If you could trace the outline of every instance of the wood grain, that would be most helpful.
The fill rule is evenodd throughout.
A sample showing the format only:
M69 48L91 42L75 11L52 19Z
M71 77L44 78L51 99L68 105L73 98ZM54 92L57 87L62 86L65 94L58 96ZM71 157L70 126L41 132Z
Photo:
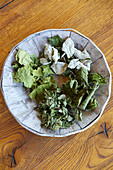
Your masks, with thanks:
M100 124L107 123L107 127L112 126L113 122L113 93L111 95L111 99L106 107L103 115L99 121L89 129L86 131L78 134L63 138L58 138L40 137L33 134L27 131L19 125L9 112L5 104L1 92L0 95L0 169L9 169L9 166L11 166L11 157L8 157L8 153L12 155L12 149L24 143L24 145L16 150L15 154L16 166L12 163L13 169L81 169L94 169L98 170L105 169L113 170L113 127L111 127L111 131L108 132L109 137L108 140L104 134L96 135L101 130ZM93 0L75 0L77 1L71 0L72 1L66 0L31 0L33 1L28 0L24 1L22 0L14 1L5 7L0 10L0 50L1 54L0 59L0 75L5 60L13 47L27 36L35 32L46 29L51 28L73 28L79 31L93 40L102 51L104 52L112 73L113 73L113 43L112 39L113 31L113 0L106 1L108 0L101 1ZM4 1L0 2L0 7L9 1L2 0ZM113 85L111 90L113 91Z

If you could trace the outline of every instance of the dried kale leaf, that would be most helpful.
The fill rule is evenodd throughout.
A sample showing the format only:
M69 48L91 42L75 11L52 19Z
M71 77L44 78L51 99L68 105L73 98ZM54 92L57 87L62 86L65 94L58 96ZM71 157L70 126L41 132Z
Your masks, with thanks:
M89 82L89 84L93 83L97 83L98 81L98 85L107 84L106 80L105 82L105 77L104 77L98 73L89 73L89 78L88 76Z
M27 51L23 51L22 49L19 49L15 57L17 62L22 65L29 65L32 61L30 56Z
M65 83L62 84L62 91L63 91L67 94L72 97L73 96L75 98L78 91L77 87L78 89L78 84L77 80L73 80L71 79L69 80Z
M48 41L52 46L57 47L61 47L64 41L62 38L61 39L59 35L56 35L56 36L49 38L48 37Z
M32 91L29 95L31 99L36 99L37 101L41 101L44 97L44 95L45 89L50 90L56 89L57 88L57 84L56 83L48 82L49 83L39 85L39 86Z
M97 108L98 104L98 103L96 99L92 97L88 104L86 108L88 110L93 110L93 109Z
M33 63L39 66L40 66L40 60L35 56L37 55L31 54L30 53L30 57Z
M13 69L17 69L21 67L21 66L18 62L14 62L16 63L13 63L12 67Z
M77 118L78 121L82 121L82 112L78 110L77 110L76 114Z
M30 66L28 65L24 66L23 67L18 69L17 72L12 74L13 78L16 83L23 82L25 87L30 88L31 88L34 82L35 82L35 78L31 75L31 70L32 70Z

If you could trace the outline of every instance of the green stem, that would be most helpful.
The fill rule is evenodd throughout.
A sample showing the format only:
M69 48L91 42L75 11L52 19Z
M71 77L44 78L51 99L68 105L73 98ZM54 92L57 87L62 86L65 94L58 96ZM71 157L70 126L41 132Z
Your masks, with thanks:
M99 86L98 87L98 82L95 84L94 85L92 90L86 98L79 107L80 109L85 110L88 104L95 92L98 88Z

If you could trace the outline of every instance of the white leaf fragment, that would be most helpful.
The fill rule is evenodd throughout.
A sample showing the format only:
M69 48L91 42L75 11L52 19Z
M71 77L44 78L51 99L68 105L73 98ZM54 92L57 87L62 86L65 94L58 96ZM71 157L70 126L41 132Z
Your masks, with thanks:
M79 65L79 59L72 59L68 65L68 69L69 68L73 69Z
M59 58L60 60L60 57L58 53L58 50L57 49L53 47L48 44L45 44L44 55L48 57L50 60L54 60L56 64L58 60Z
M66 54L68 59L69 58L73 56L74 57L76 58L74 59L72 59L69 64L68 67L72 69L77 68L75 69L80 69L82 67L88 70L89 72L90 70L90 66L91 62L89 53L88 53L85 48L82 52L74 47L74 43L72 39L71 38L67 38L63 44L62 47L62 51L64 52L61 57L62 59ZM45 44L45 47L44 52L45 58L41 58L40 60L41 64L46 65L50 63L51 62L48 62L47 58L52 61L53 59L55 63L51 66L55 73L57 74L61 74L66 70L62 70L66 67L64 67L65 64L67 68L67 64L62 62L58 62L58 61L60 58L60 56L57 49L48 44ZM61 64L62 63L64 64Z
M40 58L40 63L43 65L47 65L51 63L52 62L48 62L47 58Z
M55 64L54 62L53 65L51 67L53 70L57 75L61 75L66 69L67 68L67 64L63 62L58 62Z
M83 51L81 51L79 50L74 47L74 43L71 38L67 38L65 42L63 43L62 50L62 51L66 52L62 55L63 58L65 53L66 54L68 58L72 57L72 56L76 58L77 59L72 59L68 66L69 68L74 69L74 68L79 69L82 67L88 70L89 72L90 70L91 59L89 54L86 50L85 48ZM78 61L81 60L83 61Z
M75 56L79 59L88 59L86 58L90 59L90 55L89 54L86 50L85 48L84 51L81 52L81 51L75 48L74 51L74 56Z
M79 65L75 68L80 69L82 67L88 70L89 72L90 70L91 59L89 54L86 50L85 48L81 53L81 51L75 48L74 56L79 59L83 61L79 61ZM89 60L88 61L88 59L89 59Z
M89 70L90 68L86 66L81 62L80 63L79 59L72 59L68 65L68 68L75 69L73 68L80 69L81 67L86 69Z
M63 43L62 48L62 52L63 50L66 54L68 58L72 57L74 53L75 49L74 47L74 43L71 38L67 38L65 42Z
M84 60L82 61L83 65L85 65L86 66L88 71L90 71L90 68L91 60Z

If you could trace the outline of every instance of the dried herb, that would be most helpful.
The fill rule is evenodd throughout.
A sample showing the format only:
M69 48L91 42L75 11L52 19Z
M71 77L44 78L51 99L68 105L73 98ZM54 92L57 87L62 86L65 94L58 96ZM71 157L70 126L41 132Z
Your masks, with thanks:
M48 128L54 131L58 130L60 128L66 128L72 125L72 124L75 119L75 113L73 113L73 110L69 104L70 103L70 99L66 97L66 95L59 92L58 93L59 88L56 93L51 91L50 92L46 90L44 101L43 99L41 103L40 101L39 112L40 112L39 116L41 119L41 126L45 128ZM75 111L76 113L76 110Z
M41 122L41 126L55 131L60 128L66 128L70 126L74 121L76 115L78 121L82 121L82 114L81 110L90 110L95 109L98 105L97 101L93 96L95 92L99 87L99 86L103 84L107 84L104 77L97 73L89 73L90 67L90 56L86 50L82 52L78 50L74 47L74 42L69 37L66 41L59 37L57 34L56 36L48 38L48 42L52 45L46 44L45 43L45 47L39 59L33 54L28 54L28 52L21 49L19 49L15 57L16 61L12 67L14 68L15 72L13 72L13 78L16 83L22 82L24 86L30 89L30 95L29 93L30 98L39 102L39 107ZM54 78L54 75L63 75L70 78L67 82L62 84L61 91L59 94L57 91L57 85ZM104 130L97 134L104 133L108 139L108 136L106 128L106 124L104 124ZM46 92L45 94L45 90L49 90Z
M59 35L56 35L56 36L49 38L48 37L48 41L52 46L57 47L61 47L64 41L62 38L61 39Z

